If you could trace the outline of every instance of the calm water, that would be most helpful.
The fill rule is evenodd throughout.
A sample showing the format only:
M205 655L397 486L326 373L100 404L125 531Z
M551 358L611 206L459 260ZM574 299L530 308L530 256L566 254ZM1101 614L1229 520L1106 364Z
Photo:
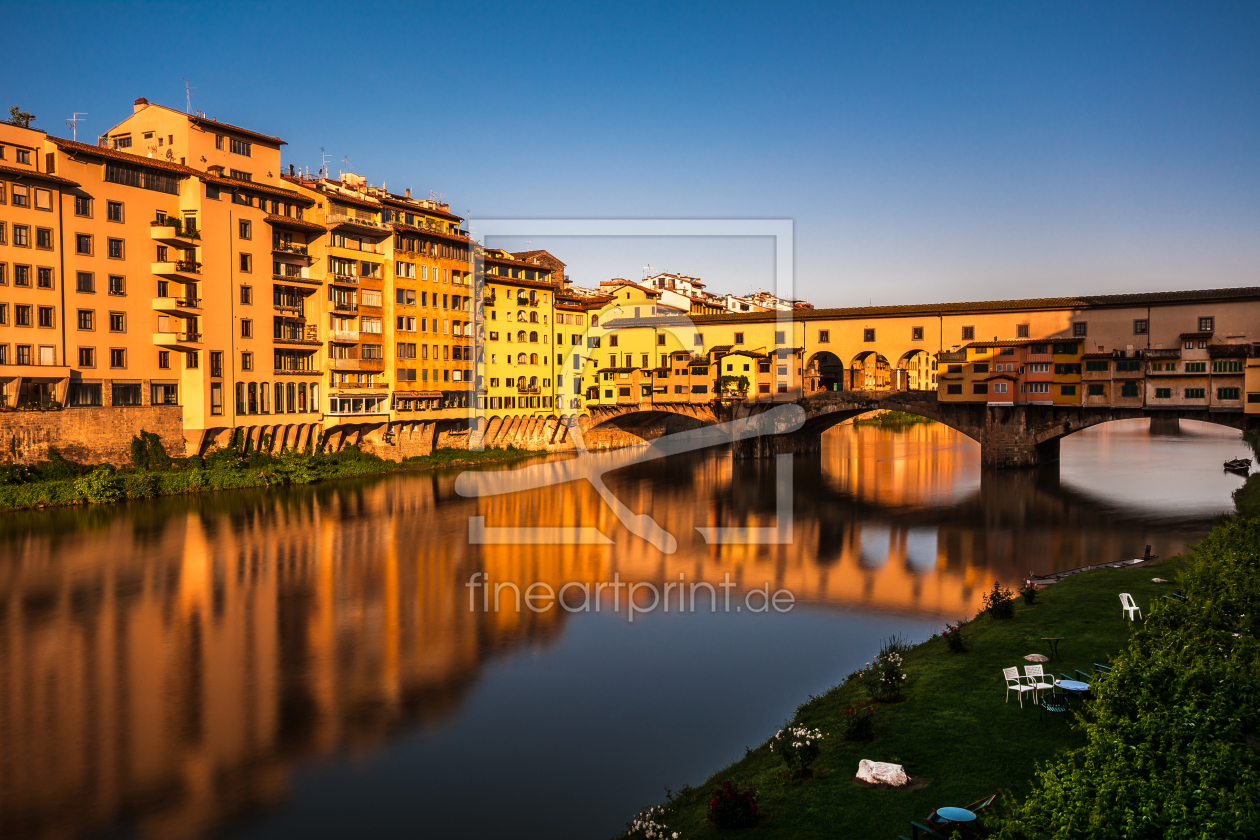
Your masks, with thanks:
M1139 420L1079 433L1064 441L1062 464L1036 472L981 476L978 446L937 424L900 431L845 427L827 433L822 457L795 461L792 544L710 547L695 527L775 525L774 463L736 463L717 450L620 469L606 483L633 511L650 513L680 544L666 555L625 530L588 484L575 484L480 499L458 497L453 474L413 474L280 492L245 492L87 510L33 512L0 517L0 834L6 837L291 837L406 836L600 838L612 835L639 806L659 800L664 788L697 782L775 729L809 693L821 691L861 664L893 632L920 640L950 618L973 613L991 581L1138 555L1146 544L1166 556L1204 533L1242 479L1222 473L1220 462L1245 452L1236 432L1188 424L1175 436L1153 437ZM764 584L796 594L790 613L660 611L628 617L603 599L600 612L470 611L466 581L478 570L501 582L634 581L736 581L732 604ZM486 526L596 526L613 545L469 545L469 516L484 516Z

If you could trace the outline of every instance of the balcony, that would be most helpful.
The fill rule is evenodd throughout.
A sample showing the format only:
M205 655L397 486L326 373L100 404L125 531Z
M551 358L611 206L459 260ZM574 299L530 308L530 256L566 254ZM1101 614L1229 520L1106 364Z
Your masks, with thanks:
M517 394L530 395L537 395L541 394L541 389L536 386L517 386Z
M358 303L338 302L334 302L331 307L334 312L357 313L358 309Z
M349 285L353 285L357 286L359 283L359 277L350 275L333 274L329 276L329 282L334 284Z
M330 340L334 342L349 343L354 343L359 341L359 331L355 330L334 330L329 333Z
M278 254L290 254L304 257L308 256L308 251L307 246L283 242L273 242L272 252Z
M190 332L158 332L154 334L153 342L155 346L183 351L190 351L200 349L201 334Z
M522 298L518 297L516 301L516 305L521 306L526 306L537 307L540 302L536 299Z
M282 317L291 318L304 318L304 307L302 303L297 302L290 304L273 304L273 308L280 313Z
M195 247L200 237L199 231L192 229L187 229L179 222L169 217L164 223L151 222L151 240L158 243L185 250Z
M152 299L152 310L162 313L182 317L191 317L199 315L200 308L201 299L184 297L180 298L170 297L161 297Z
M306 277L298 275L281 275L277 274L273 276L273 281L283 283L296 283L314 285L320 285L322 281L316 278Z
M371 218L362 218L355 216L336 214L328 214L325 220L330 229L340 228L365 229L383 236L392 232L391 227L380 222L373 213Z
M151 265L153 274L182 282L186 282L189 276L200 276L202 263L189 260L178 260L180 261L156 262Z
M362 359L364 358L332 358L328 360L331 367L338 369L353 370L383 371L385 362L383 358L378 359L374 358Z

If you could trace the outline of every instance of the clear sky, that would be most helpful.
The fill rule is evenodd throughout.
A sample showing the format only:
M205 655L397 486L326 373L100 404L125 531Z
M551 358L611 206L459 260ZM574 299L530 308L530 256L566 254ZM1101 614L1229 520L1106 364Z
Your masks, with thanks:
M185 76L193 82L193 107L213 117L286 138L285 162L318 169L321 149L378 185L444 193L455 211L475 217L793 218L797 290L817 304L840 305L1260 285L1260 3L733 3L434 4L320 3L12 3L0 0L6 47L0 53L0 105L20 104L50 133L69 135L63 121L75 110L88 112L79 134L91 138L128 114L135 96L183 108ZM640 277L645 266L701 275L712 291L747 291L774 283L769 240L532 240L567 261L574 281L588 286L612 276Z

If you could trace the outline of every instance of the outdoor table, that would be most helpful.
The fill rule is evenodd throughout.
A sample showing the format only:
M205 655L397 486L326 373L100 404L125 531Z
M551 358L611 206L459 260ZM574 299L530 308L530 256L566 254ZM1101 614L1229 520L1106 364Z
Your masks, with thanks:
M1052 656L1057 659L1058 655L1057 648L1059 643L1064 637L1041 637L1041 641L1047 641L1052 652Z
M1056 680L1055 685L1069 692L1079 695L1089 691L1090 687L1088 683L1074 680Z
M936 813L941 818L950 822L962 823L972 821L976 819L976 814L966 809L954 807L946 807L937 809Z

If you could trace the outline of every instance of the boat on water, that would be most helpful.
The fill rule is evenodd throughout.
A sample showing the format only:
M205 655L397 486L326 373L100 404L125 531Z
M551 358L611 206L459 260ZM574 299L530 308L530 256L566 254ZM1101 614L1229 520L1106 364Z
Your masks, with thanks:
M1245 475L1249 473L1252 462L1251 459L1241 458L1237 458L1224 462L1224 469L1233 472L1239 473Z

